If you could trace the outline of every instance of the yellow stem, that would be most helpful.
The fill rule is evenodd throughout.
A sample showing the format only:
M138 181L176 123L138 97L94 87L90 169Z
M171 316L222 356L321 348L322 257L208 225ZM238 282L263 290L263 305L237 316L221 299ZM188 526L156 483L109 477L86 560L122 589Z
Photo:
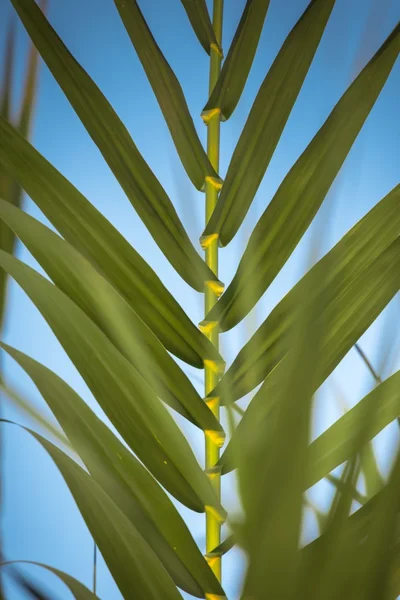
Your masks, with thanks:
M218 173L219 167L220 123L220 111L213 111L208 117L206 124L208 129L207 136L207 154L212 165ZM205 457L206 471L219 499L221 495L220 484L220 473L213 470L219 458L219 447L211 437L205 436ZM221 523L210 511L206 515L206 552L211 552L221 541ZM210 63L209 93L210 95L219 76L221 64L221 54L216 46L212 45L210 52ZM217 203L219 190L210 181L206 181L206 212L205 217L207 225ZM205 249L205 259L207 264L217 276L218 274L218 238L211 239ZM213 25L218 45L221 47L222 32L223 0L214 0L213 11ZM205 368L205 394L210 393L217 383L220 375L206 363ZM205 286L205 316L210 311L217 301L219 292L211 286ZM204 333L218 349L219 343L218 327L214 327ZM219 557L209 562L210 566L217 578L221 581L221 558ZM220 406L219 399L213 401L210 408L218 420L220 415Z

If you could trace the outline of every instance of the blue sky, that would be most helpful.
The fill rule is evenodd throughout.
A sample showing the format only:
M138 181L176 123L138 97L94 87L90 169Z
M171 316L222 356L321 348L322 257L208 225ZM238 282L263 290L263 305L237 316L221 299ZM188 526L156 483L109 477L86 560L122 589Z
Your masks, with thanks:
M49 0L48 18L70 50L97 83L128 128L138 148L164 186L196 245L204 223L204 196L193 189L180 164L157 103L120 20L112 0ZM234 241L220 253L220 278L228 285L250 233L290 167L307 145L351 81L400 19L400 4L395 0L338 0L304 86L253 205ZM7 558L42 561L70 573L90 587L93 542L70 494L48 455L23 430L3 425L5 444L4 538ZM149 263L196 323L202 319L202 297L188 287L174 272L156 246L47 68L42 65L32 143L112 222ZM400 90L400 64L398 60L386 85L327 198L323 210L333 207L323 245L324 252L340 239L348 229L399 182L400 154L400 123L395 106ZM139 3L155 37L181 83L201 138L205 142L207 132L199 116L207 98L208 58L195 38L179 0L143 0ZM69 383L101 415L89 391L35 307L14 282L10 283L5 341L45 364ZM247 87L232 118L222 125L221 174L225 174L231 155L257 91L283 41L307 5L309 0L272 0ZM247 322L222 337L222 348L229 365L253 330L302 274L311 234L310 230ZM334 401L332 381L340 385L349 404L355 404L374 384L356 353L352 350L317 396L315 430L320 432L341 414ZM387 319L399 318L399 301L397 297L361 340L362 346L376 365L381 353L380 339ZM25 393L45 415L51 415L36 389L11 359L3 357L7 380ZM223 47L228 48L246 0L227 0L224 20ZM234 551L224 567L226 589L231 600L237 599L241 557ZM97 587L100 598L116 600L121 597L100 558ZM15 101L18 101L28 41L23 27L19 24ZM56 599L67 600L72 596L54 577L29 568L37 579L46 583ZM388 467L386 458L395 437L393 427L381 435L376 447L383 470ZM13 10L9 0L0 2L0 45L3 49L6 27ZM203 546L203 518L182 508L197 541ZM179 421L192 442L199 460L203 460L203 439L192 427ZM232 478L227 479L225 497L226 505L235 507ZM27 197L24 209L44 223L49 223ZM18 246L18 256L42 272L25 248ZM25 424L30 422L15 409L7 408L7 416ZM307 518L307 535L312 535L313 521ZM10 598L23 598L10 586ZM328 487L321 484L318 498ZM398 358L391 369L400 367Z

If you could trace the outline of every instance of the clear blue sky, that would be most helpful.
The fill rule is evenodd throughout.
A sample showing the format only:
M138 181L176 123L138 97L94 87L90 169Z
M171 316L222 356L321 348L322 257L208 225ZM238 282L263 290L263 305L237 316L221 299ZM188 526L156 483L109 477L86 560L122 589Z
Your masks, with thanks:
M111 0L49 0L48 18L70 50L98 84L128 128L142 154L165 187L196 244L203 227L204 195L193 190L181 167L157 103ZM229 283L250 232L289 169L327 117L332 108L360 68L369 59L400 18L400 3L396 0L338 0L300 96L252 208L235 240L221 252L220 271L223 282ZM70 573L90 587L93 542L66 486L47 454L22 430L3 425L6 450L5 485L5 547L8 558L42 561ZM42 65L33 137L33 145L99 208L153 267L196 323L202 318L202 298L178 278L152 240L47 68ZM334 207L324 244L325 252L380 199L400 181L400 121L397 116L400 87L400 65L399 60L325 203ZM198 115L207 100L208 58L194 36L179 0L140 0L140 5L156 39L179 78L203 142L207 132ZM63 377L100 415L91 394L37 310L17 285L11 282L5 341L30 355ZM222 126L221 175L225 174L232 152L257 91L282 42L307 5L309 0L272 0L248 84L233 118ZM372 381L356 353L352 350L317 396L315 430L320 432L340 414L333 400L332 380L338 383L352 405L372 387ZM222 337L222 346L227 362L231 362L253 329L302 274L310 234L308 233L248 322ZM362 338L362 346L376 363L380 355L379 335L386 318L399 317L398 297ZM46 415L50 414L40 395L23 372L5 356L6 380L25 392ZM246 0L226 0L223 48L230 43ZM237 599L241 555L233 551L224 568L226 589L231 600ZM121 597L101 560L98 575L98 595L105 600L116 600ZM27 37L21 24L18 29L17 78L14 97L17 102L25 64ZM54 577L29 568L37 579L46 583L56 599L67 600L72 596ZM3 52L6 28L13 11L10 0L0 0L0 47ZM203 517L182 509L200 546L204 546ZM389 428L376 444L383 470L386 466L385 456L393 441L393 428ZM192 441L200 462L203 458L203 439L193 428L179 421ZM18 257L42 271L25 248L18 246ZM28 197L24 209L43 222L48 223ZM233 507L232 479L227 479L225 502ZM30 422L17 411L7 408L7 417L26 423ZM307 536L313 535L312 518L307 520ZM23 598L10 586L10 599ZM318 498L328 487L323 483Z

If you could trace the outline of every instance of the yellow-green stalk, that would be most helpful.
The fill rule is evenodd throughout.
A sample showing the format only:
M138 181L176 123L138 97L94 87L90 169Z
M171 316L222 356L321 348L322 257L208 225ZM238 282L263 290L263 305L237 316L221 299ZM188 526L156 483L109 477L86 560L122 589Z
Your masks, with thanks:
M222 57L220 52L222 35L223 0L214 0L213 7L213 25L217 42L220 48L212 45L210 55L209 93L211 93L219 76ZM207 154L212 165L218 173L219 167L220 123L220 112L216 111L207 117L206 123L208 128L207 137ZM217 494L220 499L220 473L212 471L219 458L219 446L210 436L205 437L205 459L206 471ZM221 524L216 515L206 512L206 553L210 552L220 544ZM213 213L218 197L218 189L214 182L206 181L206 202L205 219L207 223ZM218 239L216 235L215 238L208 241L205 251L206 264L218 275ZM218 380L218 375L210 364L205 364L205 392L206 396L216 385ZM205 316L212 309L218 298L218 293L213 287L205 287ZM221 557L209 560L210 567L221 582ZM205 334L217 348L219 344L218 337L218 328L214 327ZM209 401L210 408L218 419L220 414L219 398L215 398Z

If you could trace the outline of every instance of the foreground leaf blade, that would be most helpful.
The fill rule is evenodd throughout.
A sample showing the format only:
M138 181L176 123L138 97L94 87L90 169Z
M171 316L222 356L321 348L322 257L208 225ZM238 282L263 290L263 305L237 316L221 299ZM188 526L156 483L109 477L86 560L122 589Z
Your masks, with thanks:
M161 109L182 163L191 181L198 190L205 189L205 178L210 178L217 182L222 182L213 168L199 139L182 90L179 82L154 39L136 1L114 0L123 23L145 71Z
M159 396L184 416L205 430L222 431L221 426L195 389L187 377L171 357L157 338L113 287L69 244L48 228L32 217L0 199L0 218L11 228L32 254L59 289L69 296L107 336L136 369ZM117 319L121 326L118 330L113 324ZM123 334L118 334L122 328Z
M183 6L186 12L195 33L204 50L210 55L211 45L215 45L219 49L215 34L210 18L205 0L181 0Z
M203 291L204 279L216 280L192 245L167 194L139 152L125 127L100 90L70 53L33 0L12 0L13 5L38 50L98 148L121 185L130 201L163 253L183 279L197 291Z
M228 120L235 109L242 93L252 65L263 26L270 0L247 0L242 16L228 53L223 65L220 76L208 101L202 112L203 119L207 119L207 115L217 109L221 112L221 120Z
M233 280L220 300L206 318L211 321L219 320L221 331L227 331L242 320L267 289L286 262L315 216L389 76L400 50L400 24L399 24L342 97L323 126L316 135L285 178L274 197L255 227Z
M202 368L204 359L210 358L216 360L220 358L213 346L191 321L151 268L94 206L43 157L8 123L0 117L0 162L10 175L18 181L37 205L65 239L91 261L94 265L121 294L164 345L169 350L181 359L198 368Z
M5 344L0 345L27 372L47 403L92 476L110 496L122 511L132 522L138 531L149 544L177 585L189 593L202 598L206 592L219 594L223 592L200 552L182 518L166 494L145 468L139 462L101 421L72 388L50 370L28 356Z
M0 251L0 264L21 286L42 314L106 414L127 443L153 474L176 498L192 509L202 512L207 504L224 516L224 512L218 503L206 476L198 464L189 445L173 419L151 389L122 354L111 343L100 329L62 292L51 283L29 267L10 255Z
M216 207L203 234L204 238L212 234L218 234L219 246L226 246L236 234L252 202L270 161L303 83L336 0L312 0L304 13L287 38L262 84L233 154Z

